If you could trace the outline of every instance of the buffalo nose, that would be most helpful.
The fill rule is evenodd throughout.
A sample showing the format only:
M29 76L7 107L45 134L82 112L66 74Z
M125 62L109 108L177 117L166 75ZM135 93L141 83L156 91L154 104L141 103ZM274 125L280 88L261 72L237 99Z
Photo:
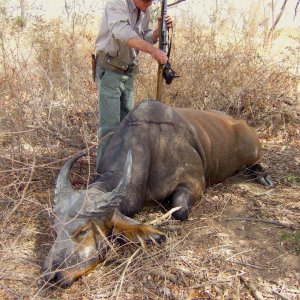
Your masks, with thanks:
M57 276L56 272L52 272L48 270L43 270L43 278L46 283L51 282L55 282L57 277Z
M48 270L43 272L43 279L45 283L50 283L54 285L57 285L61 287L67 287L71 285L75 280L76 279L71 279L64 277L63 273L58 271L56 272L52 272Z
M42 275L43 279L46 283L53 282L53 283L57 282L57 268L55 262L54 263L50 265L45 263L43 267L42 268Z

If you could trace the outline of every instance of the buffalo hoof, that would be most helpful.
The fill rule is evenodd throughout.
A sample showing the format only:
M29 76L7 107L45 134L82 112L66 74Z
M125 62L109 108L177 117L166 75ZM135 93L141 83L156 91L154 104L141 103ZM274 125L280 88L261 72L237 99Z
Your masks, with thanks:
M156 243L161 244L161 243L166 241L166 235L162 234L156 234L152 239L148 240L145 241L151 244L154 242L156 244ZM154 241L153 240L154 238Z
M142 231L136 234L136 238L138 241L142 246L142 247L146 248L146 244L151 245L156 244L154 245L159 245L163 242L166 241L166 235L163 233L149 226L145 226ZM149 227L149 231L148 229Z
M264 169L260 164L255 164L253 165L248 167L243 173L246 177L249 177L254 180L258 183L264 186L270 187L274 187L274 183L271 177L270 176Z
M271 177L267 174L266 173L264 174L260 177L256 179L256 182L264 186L270 187L274 187L274 184Z
M188 209L179 209L179 210L174 212L173 214L172 212L172 217L176 220L183 221L187 219L188 219L189 212Z

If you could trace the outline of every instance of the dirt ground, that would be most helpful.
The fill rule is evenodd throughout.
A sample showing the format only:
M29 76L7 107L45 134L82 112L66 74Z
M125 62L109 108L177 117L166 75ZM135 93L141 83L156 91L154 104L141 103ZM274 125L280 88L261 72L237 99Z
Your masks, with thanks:
M114 245L115 251L110 251L105 262L68 288L64 289L45 286L41 279L41 265L53 240L52 223L49 212L52 196L52 186L47 181L53 174L32 184L27 193L26 199L12 215L1 231L0 252L0 299L157 299L300 299L300 141L287 142L279 139L264 141L264 151L263 164L277 185L273 188L265 188L242 177L236 176L209 188L194 209L188 221L180 223L170 220L163 221L158 227L168 235L167 241L159 247L151 245L146 251L137 245ZM151 221L164 214L155 207L147 207L135 217L143 222ZM3 221L16 204L12 199L10 206L0 201L2 207L0 214Z

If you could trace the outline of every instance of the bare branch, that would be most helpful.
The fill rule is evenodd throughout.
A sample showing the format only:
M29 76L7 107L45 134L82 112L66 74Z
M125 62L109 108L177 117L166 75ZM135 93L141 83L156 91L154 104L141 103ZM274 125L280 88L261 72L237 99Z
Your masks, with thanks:
M284 2L277 17L276 18L274 23L273 23L268 35L268 39L270 38L276 27L280 20L285 9L286 5L288 1L289 0L284 0Z
M298 0L296 4L294 18L295 18L297 14L298 8L300 1L300 0Z
M263 294L259 291L257 289L251 281L246 279L245 277L241 276L239 277L240 279L245 285L249 290L254 298L257 300L262 300L265 298L261 295Z
M173 208L165 214L160 217L156 219L146 223L147 225L151 225L158 224L164 220L169 219L167 218L171 217L172 213L173 213L178 210L182 208L180 207L182 206Z
M23 202L25 198L27 191L29 187L32 182L33 175L35 170L36 160L36 158L34 154L34 159L33 164L32 166L29 180L28 180L24 189L20 200L11 211L8 215L6 220L4 222L4 228L5 228L11 217L16 210L18 210L18 209Z
M273 220L263 219L248 218L244 217L246 218L229 218L224 220L227 221L243 221L258 222L275 225L278 226L285 228L287 228L293 230L298 230L300 229L291 224L285 224L278 221Z

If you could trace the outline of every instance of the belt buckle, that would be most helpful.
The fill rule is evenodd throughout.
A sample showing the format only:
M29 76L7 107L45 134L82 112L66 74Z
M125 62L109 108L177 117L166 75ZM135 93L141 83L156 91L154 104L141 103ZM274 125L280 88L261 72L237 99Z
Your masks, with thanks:
M126 71L127 75L128 73L130 76L133 71L133 66L131 65L129 65Z
M134 74L137 70L137 65L132 64L130 65L129 65L126 71L127 74L130 75Z

